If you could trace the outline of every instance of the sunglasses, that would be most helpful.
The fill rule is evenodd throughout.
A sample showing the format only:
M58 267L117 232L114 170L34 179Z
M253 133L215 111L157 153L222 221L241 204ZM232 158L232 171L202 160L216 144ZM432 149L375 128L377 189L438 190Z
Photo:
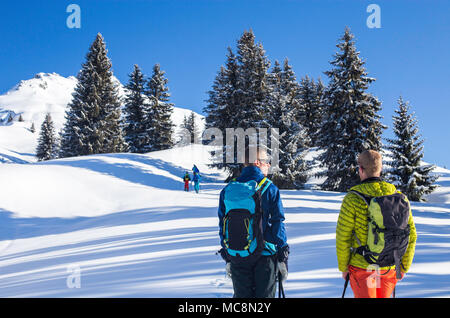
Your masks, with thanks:
M270 163L270 159L268 158L261 158L257 160L262 164L268 164Z

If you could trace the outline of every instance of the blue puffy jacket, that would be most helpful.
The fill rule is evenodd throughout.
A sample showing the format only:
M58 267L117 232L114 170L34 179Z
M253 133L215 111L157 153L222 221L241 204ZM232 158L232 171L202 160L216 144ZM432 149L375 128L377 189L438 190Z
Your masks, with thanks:
M264 239L268 242L275 244L279 249L287 244L287 240L284 222L285 218L281 199L279 189L272 183L262 195L263 220L262 220ZM254 180L259 183L264 177L264 176L259 168L255 166L247 166L242 171L241 175L235 179L239 182L246 182L252 180ZM224 197L224 190L222 190L220 194L218 213L219 221L219 234L222 247L224 247L222 230L223 226L223 219L225 214Z

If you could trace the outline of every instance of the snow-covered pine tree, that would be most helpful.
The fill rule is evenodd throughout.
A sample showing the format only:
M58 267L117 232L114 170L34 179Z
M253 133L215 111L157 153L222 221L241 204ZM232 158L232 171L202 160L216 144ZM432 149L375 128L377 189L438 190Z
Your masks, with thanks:
M255 43L255 36L252 30L243 33L237 44L237 59L239 68L238 89L236 93L236 97L239 108L239 126L235 126L245 129L252 127L257 128L269 128L267 120L268 110L265 104L266 99L270 92L269 84L267 86L267 76L270 64L261 43Z
M100 153L106 153L119 152L125 150L125 144L120 125L120 118L121 114L117 88L113 80L113 75L111 69L111 63L108 57L105 43L102 35L98 33L87 54L86 61L82 66L81 70L77 76L78 82L74 92L72 100L69 104L66 113L66 120L61 142L61 157L65 157L85 155Z
M196 116L194 112L192 111L187 119L187 129L189 130L191 134L191 139L193 144L194 143L200 141L200 136L201 136L197 122Z
M107 136L103 145L102 153L115 153L127 151L127 146L123 136L123 122L121 118L121 102L118 93L118 87L119 83L114 83L112 80L112 72L110 72L109 76L106 76L104 93L102 97L105 105L103 114L105 135ZM109 62L109 68L112 66ZM109 84L108 79L112 81Z
M190 132L189 128L188 119L186 115L184 115L183 118L183 120L179 127L180 128L179 132L177 136L177 145L182 146L186 146L190 144L191 143L191 139L186 135L186 131L188 131Z
M389 179L394 185L412 201L425 201L424 196L434 191L438 185L433 184L437 180L438 176L429 174L434 170L435 165L421 165L423 156L423 141L418 133L418 127L417 120L414 116L414 113L409 113L410 109L409 103L403 101L402 96L398 100L398 109L394 111L397 115L393 115L393 129L395 138L387 140L389 144L387 148L391 152L387 155L393 160L390 163L391 168L386 171Z
M271 179L279 188L286 189L298 189L303 188L307 180L309 165L305 159L307 138L305 130L295 119L295 115L299 108L298 91L298 85L292 68L286 59L282 70L277 60L272 70L268 77L268 83L272 91L268 96L266 104L270 111L269 123L271 127L278 128L278 140L279 144L278 165L279 170L275 171Z
M57 140L55 132L54 124L52 120L51 116L48 112L41 126L40 135L38 141L38 145L36 151L36 156L38 159L38 161L43 161L53 159L57 157L58 148L57 145Z
M124 129L124 138L128 145L130 153L144 153L146 147L149 143L147 129L145 125L146 122L148 103L146 96L144 95L146 82L142 73L138 65L134 65L134 70L129 76L129 81L126 87L128 90L125 100L124 111L125 118Z
M149 143L146 148L146 151L151 151L162 150L170 148L174 145L173 136L173 124L171 118L173 110L173 104L169 103L170 94L167 86L168 80L164 77L165 72L161 70L159 64L155 64L153 68L153 73L147 84L146 94L149 99L150 104L147 115L147 119L148 123L147 127L147 131L149 138Z
M183 116L183 121L181 125L181 128L188 129L189 129L189 124L188 119L186 115Z
M316 147L320 129L322 124L323 109L322 109L324 86L320 79L316 82L307 75L301 79L298 98L300 99L301 110L299 116L297 117L297 121L301 122L305 128L310 141L309 146L312 147Z
M285 58L283 64L283 68L280 74L280 78L281 80L280 85L281 93L288 97L286 101L293 103L298 101L299 103L298 96L300 87L295 74L292 67L289 63L288 58ZM298 105L297 108L298 110Z
M377 114L381 109L381 103L376 97L366 92L369 86L375 79L367 76L364 63L360 58L355 46L353 35L347 27L345 33L337 45L340 51L334 55L334 60L330 62L332 66L331 70L324 73L330 78L329 84L325 92L324 119L322 126L319 144L324 151L319 157L320 164L327 169L318 175L327 177L321 187L325 190L339 191L344 192L359 181L357 159L358 154L365 150L370 149L380 151L382 147L381 136L382 130L386 128L380 121L381 116Z
M246 130L253 127L258 135L259 128L270 128L269 108L266 104L268 97L272 91L268 83L268 72L270 64L263 47L261 43L255 43L255 34L251 31L245 31L237 43L237 53L238 71L237 90L234 95L238 111L232 115L237 118L238 122L233 126L227 126L234 129L239 128ZM243 167L243 163L237 163L234 167L233 174L229 177L233 177L239 174ZM238 157L237 138L235 138L235 153L233 154L236 162L240 161ZM249 145L250 139L261 136L249 136L245 136L245 144ZM261 147L260 139L257 144Z
M232 154L234 162L226 162L226 155L229 150L226 145L226 133L225 128L241 128L245 130L249 128L269 128L267 116L268 110L265 103L270 90L267 84L267 74L270 64L265 54L262 44L256 44L253 31L245 31L237 43L237 55L233 54L232 50L228 47L227 64L221 68L209 93L208 105L204 108L207 114L206 127L214 127L222 130L223 136L223 162L213 163L212 166L226 169L229 174L228 181L239 174L244 164L238 162L236 146ZM248 137L246 137L246 145L248 142ZM235 137L235 146L237 141Z
M217 128L222 132L223 154L222 159L209 165L215 168L224 169L228 172L229 176L228 180L232 178L238 174L240 170L240 164L235 162L231 163L226 163L226 140L225 136L226 128L230 128L239 127L239 117L235 114L239 114L238 93L239 68L236 56L230 47L226 48L228 52L225 66L222 66L217 74L211 89L208 93L209 97L206 101L207 105L203 110L206 113L205 128ZM211 155L216 155L213 151Z
M200 142L200 133L197 122L196 117L194 112L192 111L189 115L189 116L184 115L183 120L183 121L180 126L180 128L184 129L180 131L179 136L179 140L180 138L181 145L188 145L193 143ZM185 135L185 130L189 131L190 137Z
M306 123L307 118L308 114L305 112L307 111L303 102L300 94L301 88L298 82L295 74L292 67L289 63L288 58L285 58L282 69L281 74L280 93L284 96L286 96L287 108L292 110L293 121L297 122L304 132L304 139L301 143L300 148L306 147L310 145L311 141L308 135L308 130L304 130L307 128Z
M283 113L287 108L287 97L284 93L284 91L282 88L282 76L283 71L278 60L275 60L271 71L267 77L267 84L270 91L266 98L266 106L269 110L268 122L271 128L280 128L279 126ZM292 115L296 114L298 112L294 112ZM280 131L279 134L283 134ZM280 138L280 136L277 137Z

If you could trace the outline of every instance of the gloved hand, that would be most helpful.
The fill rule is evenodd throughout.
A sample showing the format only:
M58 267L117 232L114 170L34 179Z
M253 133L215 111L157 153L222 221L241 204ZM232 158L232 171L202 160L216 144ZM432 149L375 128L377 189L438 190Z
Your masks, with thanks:
M226 276L231 279L232 278L231 271L231 264L232 263L228 262L226 264Z
M287 279L288 275L288 257L290 252L289 251L289 247L290 246L286 245L285 246L279 249L277 255L277 267L280 274L281 272L281 281L283 282Z
M228 263L232 260L230 260L228 254L225 249L226 248L221 248L216 254L216 255L220 254L223 260L227 263Z
M224 248L221 248L215 255L220 254L223 259L226 263L226 276L230 278L231 280L231 264L230 260L228 256L228 254Z
M288 276L288 272L287 265L285 262L278 262L277 265L278 271L281 275L281 281L284 283Z

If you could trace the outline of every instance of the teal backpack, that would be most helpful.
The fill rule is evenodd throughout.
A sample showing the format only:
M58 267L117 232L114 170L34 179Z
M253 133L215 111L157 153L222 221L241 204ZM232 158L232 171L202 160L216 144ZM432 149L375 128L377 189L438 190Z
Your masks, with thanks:
M235 263L252 260L261 255L272 255L276 253L276 248L274 244L264 241L262 225L262 216L263 214L261 200L262 195L270 185L271 181L264 177L259 184L253 180L246 182L238 182L234 180L225 187L224 194L224 198L225 212L223 222L223 242L227 253L231 261Z

